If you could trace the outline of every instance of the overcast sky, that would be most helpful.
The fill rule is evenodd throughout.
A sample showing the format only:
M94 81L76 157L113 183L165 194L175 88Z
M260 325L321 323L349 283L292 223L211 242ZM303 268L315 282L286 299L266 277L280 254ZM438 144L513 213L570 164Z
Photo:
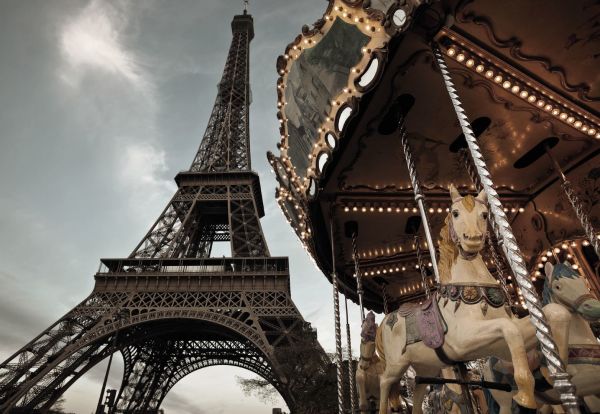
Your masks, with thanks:
M199 0L0 0L0 360L4 359L90 294L100 257L126 257L155 220L176 188L173 178L178 171L188 168L200 143L216 93L231 38L230 20L242 10L242 1ZM275 59L306 24L312 24L326 10L325 0L253 0L249 9L254 18L256 35L251 45L251 130L252 166L261 176L266 217L261 221L272 255L290 257L292 296L303 316L317 328L320 341L328 352L334 350L331 286L309 260L275 203L273 178L264 154L279 141L276 116ZM271 406L283 406L281 400L266 405L240 392L235 377L253 375L235 367L212 367L193 373L180 382L167 397L163 406L167 413L271 413ZM78 413L91 413L95 406L106 361L102 362L68 391L66 409ZM118 388L123 367L118 356L108 387ZM358 344L358 309L351 305L355 352Z

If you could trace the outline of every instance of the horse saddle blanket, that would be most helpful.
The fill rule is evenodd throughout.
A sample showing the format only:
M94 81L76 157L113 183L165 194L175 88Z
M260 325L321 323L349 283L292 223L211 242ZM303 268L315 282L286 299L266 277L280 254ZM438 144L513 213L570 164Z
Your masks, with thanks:
M427 346L434 349L441 347L444 342L445 333L447 332L447 326L439 309L436 297L436 295L432 295L431 297L420 304L408 303L401 306L398 310L399 315L405 317L406 331L406 342L405 347L410 344L422 341Z

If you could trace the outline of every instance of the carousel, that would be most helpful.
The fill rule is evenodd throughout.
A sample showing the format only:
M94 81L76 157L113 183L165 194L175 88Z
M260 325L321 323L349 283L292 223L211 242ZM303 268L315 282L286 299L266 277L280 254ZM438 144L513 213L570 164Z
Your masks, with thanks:
M600 52L600 4L591 1L393 0L330 0L321 19L303 29L278 58L277 104L281 135L276 152L267 155L278 182L276 196L281 209L309 255L333 285L339 413L408 412L510 413L514 412L569 413L600 412L600 348L595 325L600 318ZM359 304L363 324L352 333L361 336L360 360L354 376L343 369L340 294ZM373 312L386 314L377 325Z

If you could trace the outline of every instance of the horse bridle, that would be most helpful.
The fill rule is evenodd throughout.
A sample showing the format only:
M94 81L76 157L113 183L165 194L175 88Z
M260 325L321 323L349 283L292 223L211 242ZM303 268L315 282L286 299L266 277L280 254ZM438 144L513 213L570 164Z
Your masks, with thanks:
M471 261L471 260L475 259L479 252L469 253L464 251L460 243L459 237L454 228L453 223L452 217L450 217L449 224L449 233L450 237L453 242L458 248L460 254L463 259ZM486 204L485 202L475 197L474 198L475 202L477 202L485 206ZM463 199L463 197L459 197L455 202L454 199L451 206L455 204ZM451 208L450 214L452 214L452 210ZM485 239L485 231L483 236Z
M557 302L566 307L570 309L574 312L577 312L577 309L586 301L592 299L596 299L593 295L588 293L588 294L581 295L581 296L577 298L573 304L570 304L566 302L556 295L552 294L552 296L556 301Z

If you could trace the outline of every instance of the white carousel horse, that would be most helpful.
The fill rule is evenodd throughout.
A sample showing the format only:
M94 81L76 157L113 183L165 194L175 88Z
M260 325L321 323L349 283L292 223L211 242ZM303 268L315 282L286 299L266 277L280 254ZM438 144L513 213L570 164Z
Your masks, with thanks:
M445 334L441 333L441 341L425 329L420 330L420 335L428 335L427 343L437 349L427 346L424 341L407 341L415 326L409 323L410 313L401 309L386 316L378 329L376 341L378 354L385 363L385 369L380 380L380 414L386 414L388 396L391 386L399 381L404 372L411 365L420 376L435 376L452 361L465 361L492 356L512 361L515 368L515 381L519 390L513 398L519 406L532 410L536 407L534 395L534 380L527 363L527 350L536 346L535 329L527 319L518 320L511 312L504 294L499 284L489 272L480 254L484 246L487 222L486 194L482 191L477 197L460 195L454 186L450 186L452 206L441 233L439 266L441 282L434 303L439 302L439 310L446 327ZM544 309L554 335L566 335L564 326L566 317L558 310ZM415 387L413 413L422 413L422 402L426 388L425 383ZM434 323L430 313L425 323Z
M582 276L568 263L554 265L546 263L545 270L546 278L543 290L543 304L554 303L564 307L570 313L570 322L568 326L568 358L563 360L567 366L568 373L572 376L571 380L576 389L576 395L583 398L589 410L595 413L600 411L600 345L590 327L589 322L600 320L600 302L590 294ZM510 380L510 364L501 361L488 364L486 376L495 380L503 377ZM491 390L491 394L500 406L500 414L510 413L510 393L495 390ZM553 389L539 395L546 401L551 401L555 404L559 404L558 395ZM551 412L550 407L544 407L542 411ZM554 407L554 412L560 412L560 407Z
M385 367L385 363L379 359L375 352L375 339L377 326L373 312L368 312L362 325L360 351L360 358L356 373L356 383L359 399L359 413L371 413L371 402L378 406L380 390L379 383L379 378ZM394 384L393 388L390 394L390 408L393 412L400 411L403 404L400 394L399 384Z

